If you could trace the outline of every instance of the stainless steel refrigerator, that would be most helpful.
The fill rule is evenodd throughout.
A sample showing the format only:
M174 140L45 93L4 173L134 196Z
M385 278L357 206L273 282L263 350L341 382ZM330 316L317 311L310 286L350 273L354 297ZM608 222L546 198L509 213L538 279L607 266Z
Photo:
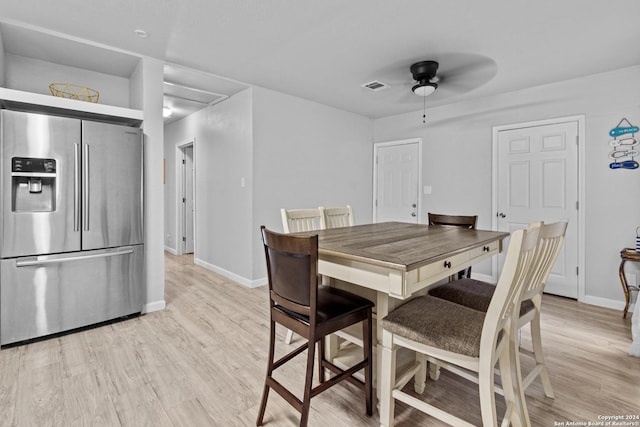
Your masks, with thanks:
M144 261L142 202L143 147L141 130L137 128L65 117L7 110L0 111L0 187L2 191L0 213L0 345L26 340L122 317L142 310L144 294Z

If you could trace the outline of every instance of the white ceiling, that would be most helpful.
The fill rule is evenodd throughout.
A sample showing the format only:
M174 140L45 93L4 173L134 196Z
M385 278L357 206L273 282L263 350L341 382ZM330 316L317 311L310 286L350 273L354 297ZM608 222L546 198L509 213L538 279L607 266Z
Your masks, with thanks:
M52 2L37 0L0 0L0 21L69 35L76 38L168 61L177 71L167 81L228 96L250 84L268 88L374 118L420 110L426 100L427 107L579 77L640 64L640 24L640 2L636 0L585 1L581 0L348 0L234 0L121 0L101 1L59 0ZM412 82L408 67L414 62L428 59L438 60L444 77L437 92L425 100L409 93ZM380 80L393 86L380 92L372 92L360 86L373 80ZM8 40L4 44L17 42L35 50L29 38ZM96 61L96 68L104 67L104 58L85 56L84 61ZM149 38L139 38L132 32L141 28L149 34ZM74 55L84 55L81 47L75 46L68 51ZM447 81L447 77L461 70L467 70Z

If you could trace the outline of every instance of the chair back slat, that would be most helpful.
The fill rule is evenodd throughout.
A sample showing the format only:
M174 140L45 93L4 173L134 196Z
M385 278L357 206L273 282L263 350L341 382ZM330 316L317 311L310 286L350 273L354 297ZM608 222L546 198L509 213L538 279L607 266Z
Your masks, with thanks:
M345 227L354 225L353 214L350 205L347 205L343 207L332 207L328 208L322 207L318 208L323 212L324 221L326 229Z
M323 215L321 210L317 208L312 208L308 209L281 209L281 214L284 233L288 233L319 230L325 228Z
M556 261L562 246L568 224L567 222L558 222L556 223L543 225L540 232L540 241L536 250L536 265L532 271L532 275L525 285L522 298L523 300L532 298L543 293L544 287Z

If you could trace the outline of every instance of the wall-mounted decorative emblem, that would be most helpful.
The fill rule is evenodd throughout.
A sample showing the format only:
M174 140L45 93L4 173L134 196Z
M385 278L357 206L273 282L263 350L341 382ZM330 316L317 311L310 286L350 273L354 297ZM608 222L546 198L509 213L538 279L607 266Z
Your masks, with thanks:
M609 144L613 149L608 156L614 161L609 164L610 169L636 169L640 166L635 159L640 153L637 148L638 144L638 140L634 134L640 130L637 126L633 126L626 118L623 118L616 127L610 130L609 135L615 139L609 140ZM622 125L626 122L626 126Z

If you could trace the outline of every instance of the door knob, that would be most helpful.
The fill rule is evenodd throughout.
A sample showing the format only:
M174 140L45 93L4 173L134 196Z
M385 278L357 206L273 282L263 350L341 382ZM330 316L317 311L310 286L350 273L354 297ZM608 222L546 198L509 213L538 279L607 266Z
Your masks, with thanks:
M497 216L499 216L501 218L506 218L506 214L502 212L498 213Z
M412 217L416 217L418 215L414 212L412 212L411 215Z
M413 205L412 203L412 207L415 208L418 206L414 203Z

